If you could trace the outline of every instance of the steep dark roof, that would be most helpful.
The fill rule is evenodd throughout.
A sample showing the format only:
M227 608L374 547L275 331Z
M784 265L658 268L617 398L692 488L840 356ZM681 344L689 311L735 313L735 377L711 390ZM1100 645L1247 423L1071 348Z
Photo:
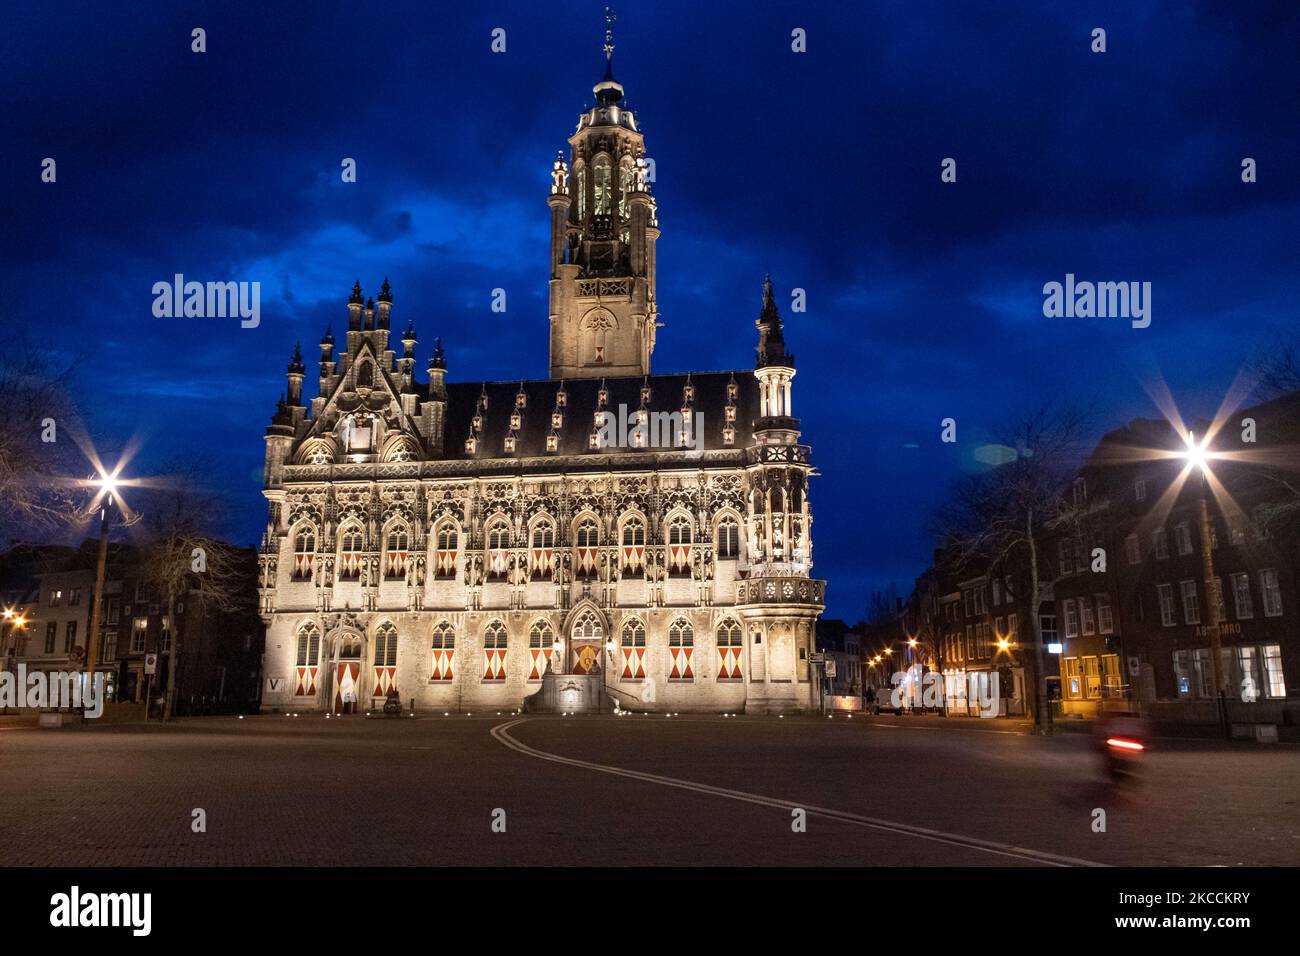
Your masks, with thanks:
M561 381L552 379L525 381L521 385L527 397L515 452L505 452L505 441L521 384L517 381L447 383L448 401L445 428L444 457L448 459L502 458L556 455L611 455L625 450L643 452L647 449L590 449L588 440L595 422L598 393L603 380L610 394L607 409L617 417L622 404L630 420L640 406L640 391L645 379L636 377L606 379L573 379L563 382L568 397L556 452L547 452L546 443ZM752 443L752 422L758 415L758 383L751 371L690 373L690 383L695 387L693 410L703 415L703 449L743 448ZM649 412L681 412L687 374L649 375L650 399ZM727 387L733 378L737 386L735 440L729 447L723 440ZM489 397L476 454L466 454L465 446L481 393Z

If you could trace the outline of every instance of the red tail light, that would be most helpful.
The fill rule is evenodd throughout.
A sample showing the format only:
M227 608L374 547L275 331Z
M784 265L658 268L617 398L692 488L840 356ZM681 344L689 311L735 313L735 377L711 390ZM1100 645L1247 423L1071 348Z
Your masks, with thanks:
M1113 748L1132 751L1140 751L1144 750L1144 745L1136 740L1116 737L1111 737L1106 740L1107 745Z

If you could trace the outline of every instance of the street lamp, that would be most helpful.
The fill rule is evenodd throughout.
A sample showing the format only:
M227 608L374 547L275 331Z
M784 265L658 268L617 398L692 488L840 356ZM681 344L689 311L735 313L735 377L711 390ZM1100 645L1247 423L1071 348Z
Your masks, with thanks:
M13 635L12 646L12 658L15 676L19 650L19 645L22 638L21 631L26 627L27 619L21 611L16 613L12 608L5 608L3 612L3 619L8 625ZM6 701L3 713L8 714L8 705Z
M608 686L607 673L608 667L614 662L614 651L617 645L612 637L605 642L605 648L607 655L606 665L602 669L602 694L601 698L598 702L598 713L603 712L603 698L607 691Z
M99 467L99 476L88 483L99 490L91 506L100 505L100 527L96 571L85 665L88 680L93 684L97 661L99 634L102 617L102 604L106 567L110 513L114 505L118 486L116 469L110 473Z
M1220 725L1225 737L1230 736L1227 709L1225 681L1221 657L1221 593L1213 562L1212 537L1208 506L1207 485L1210 477L1209 460L1218 456L1208 449L1208 438L1198 443L1193 432L1188 431L1184 439L1185 448L1176 455L1187 462L1187 470L1198 470L1197 498L1201 545L1207 602L1207 636L1210 644L1211 672L1217 700Z

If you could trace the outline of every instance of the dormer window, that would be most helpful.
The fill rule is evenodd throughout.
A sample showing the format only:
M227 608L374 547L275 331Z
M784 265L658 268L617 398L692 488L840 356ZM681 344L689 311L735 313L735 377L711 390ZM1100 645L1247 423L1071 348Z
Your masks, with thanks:
M728 424L723 430L723 440L725 445L733 445L735 440L735 428Z
M609 401L609 393L607 388L602 385L598 392L597 400L599 405L607 405Z
M567 407L567 391L562 388L557 392L556 399L556 406L561 409Z
M734 405L726 405L724 411L725 421L729 423L735 422L736 418L736 409Z
M648 406L651 400L651 388L647 385L640 388L640 401L643 406Z
M738 386L733 380L727 384L727 398L734 401L738 396Z
M512 430L517 430L521 428L522 416L517 412L511 414L510 419L510 426Z
M483 419L482 415L476 415L472 419L472 429L477 432L483 430Z
M547 436L546 441L546 448L548 452L554 452L558 450L558 436L553 433Z
M516 397L516 409L522 409L526 407L527 399L526 393L521 388Z
M687 384L683 390L683 400L686 405L693 402L695 398L695 388L693 384Z
M465 452L468 454L475 454L477 450L477 439L472 436L467 438L465 444Z
M559 429L563 427L563 414L558 411L552 413L551 420L552 428Z
M508 435L505 439L505 451L510 452L514 452L516 449L516 445L517 441L515 435Z

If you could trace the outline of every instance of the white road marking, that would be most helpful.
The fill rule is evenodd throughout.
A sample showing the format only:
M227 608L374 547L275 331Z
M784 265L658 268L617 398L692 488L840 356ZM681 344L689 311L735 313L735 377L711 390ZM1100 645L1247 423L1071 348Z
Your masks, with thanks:
M552 762L739 801L787 810L802 808L809 814L861 826L1018 859L1059 867L1076 866L1101 867L1105 864L957 834L801 803L644 772L632 770L561 756L538 750L522 743L508 733L509 729L525 722L530 718L520 718L493 727L490 734L505 746L525 755Z

